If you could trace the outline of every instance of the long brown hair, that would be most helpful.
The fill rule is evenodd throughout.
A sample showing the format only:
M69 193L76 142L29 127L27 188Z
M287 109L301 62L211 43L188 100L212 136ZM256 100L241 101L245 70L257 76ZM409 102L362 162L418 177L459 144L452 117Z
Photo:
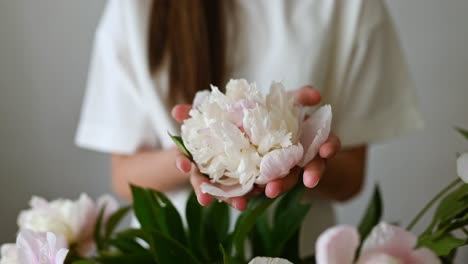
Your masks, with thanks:
M171 106L177 103L190 102L197 91L209 88L210 83L221 87L224 82L225 62L225 19L223 1L215 0L154 0L150 16L148 53L150 71L153 73L159 69L166 60L169 64L169 88L168 99Z

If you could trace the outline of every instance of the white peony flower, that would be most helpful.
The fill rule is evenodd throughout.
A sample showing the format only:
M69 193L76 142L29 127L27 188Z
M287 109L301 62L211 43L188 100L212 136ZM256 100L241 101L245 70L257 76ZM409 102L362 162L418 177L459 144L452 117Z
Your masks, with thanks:
M199 92L194 99L193 108L190 113L191 118L187 119L182 126L182 138L187 149L191 154L200 171L210 177L211 183L204 183L201 187L202 192L219 197L232 197L241 196L249 192L255 184L264 184L275 179L286 176L295 165L304 166L315 157L320 147L327 139L330 131L331 121L331 107L327 105L320 108L305 120L305 109L296 103L294 97L286 91L281 83L273 83L269 95L263 96L254 84L250 84L245 80L231 80L226 87L226 94L221 93L217 87L212 86L212 92L205 91Z
M101 207L105 204L106 208L104 215L104 220L113 212L117 210L118 204L111 196L104 196L98 199L96 204L90 197L82 193L78 200L74 201L64 199L60 199L49 202L40 197L32 197L30 204L31 208L23 211L19 214L17 223L21 230L26 229L36 232L51 232L64 236L70 245L77 244L80 252L85 255L92 249L93 241L93 230Z
M466 183L468 183L468 153L463 153L457 160L457 173L460 178Z
M36 232L26 229L22 229L17 236L16 244L2 244L0 264L63 264L69 250L67 243L64 237L60 235L57 235L51 232L41 233L43 232Z

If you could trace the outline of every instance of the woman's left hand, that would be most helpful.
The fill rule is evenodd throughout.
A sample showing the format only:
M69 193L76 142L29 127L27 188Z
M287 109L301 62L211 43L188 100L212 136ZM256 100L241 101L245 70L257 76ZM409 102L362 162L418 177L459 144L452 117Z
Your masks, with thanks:
M333 158L340 150L341 146L340 141L336 135L330 133L329 137L325 143L320 147L318 155L304 167L303 179L303 183L306 187L311 188L315 187L319 182L325 171L326 167L326 160ZM264 186L256 186L252 192L245 196L239 197L235 197L225 200L228 204L241 211L246 209L248 198L262 193L264 188L265 195L270 198L274 198L292 189L297 183L299 176L300 170L296 167L285 177L270 182ZM180 154L176 159L176 166L183 172L190 173L190 182L194 189L200 204L204 206L210 204L213 198L212 196L201 192L200 185L204 182L210 181L205 176L201 175L195 165L184 155ZM307 106L313 106L319 104L321 97L318 91L309 86L306 86L299 89L292 91L298 103ZM172 110L172 117L181 124L186 119L190 117L189 112L192 105L176 105Z

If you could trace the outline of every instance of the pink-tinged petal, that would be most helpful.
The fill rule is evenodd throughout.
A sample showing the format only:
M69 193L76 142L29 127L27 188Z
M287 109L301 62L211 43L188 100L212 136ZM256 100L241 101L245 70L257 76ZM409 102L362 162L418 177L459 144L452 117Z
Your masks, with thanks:
M64 237L50 232L45 233L37 232L32 232L34 231L23 229L18 235L16 243L18 251L18 257L19 263L38 264L63 264L65 258L68 251L66 241Z
M34 237L34 232L23 228L17 236L16 243L18 251L18 257L19 263L38 263L38 256L40 251L39 244L36 240L35 235Z
M62 249L64 248L60 249L56 254L55 259L55 264L63 264L66 258L69 251L68 249Z
M468 183L468 153L463 153L457 160L457 173L460 178L466 183Z
M341 226L336 226L328 229L320 235L316 243L316 264L352 264L355 257L355 253L359 245L359 235L355 227L343 225Z
M440 264L441 262L439 258L430 250L426 248L422 248L415 250L412 254L413 264Z
M406 263L402 261L397 258L394 257L383 253L378 253L374 254L370 254L363 256L361 256L358 260L356 264L404 264Z
M317 154L321 145L327 140L331 129L332 114L330 105L324 105L315 111L308 119L304 121L303 125L303 129L300 137L300 141L306 151L304 156L302 160L299 164L299 166L303 167L309 163Z
M260 175L255 182L258 184L265 184L273 180L286 176L293 167L297 165L302 158L303 154L303 148L301 144L293 145L285 148L274 150L265 155L262 159L260 163Z
M226 186L220 184L214 183L202 183L200 187L202 193L209 194L216 197L225 198L229 198L242 196L253 190L254 178L252 178L252 180L243 185L239 184L236 185Z
M193 108L198 108L202 103L207 100L210 94L210 91L206 90L202 90L202 91L197 92L194 98L192 105Z
M362 246L361 253L363 255L369 252L380 251L384 251L388 254L395 256L395 255L403 257L409 255L413 249L416 245L417 241L417 237L413 234L400 227L395 226L385 223L381 223L373 228L370 235L366 238Z

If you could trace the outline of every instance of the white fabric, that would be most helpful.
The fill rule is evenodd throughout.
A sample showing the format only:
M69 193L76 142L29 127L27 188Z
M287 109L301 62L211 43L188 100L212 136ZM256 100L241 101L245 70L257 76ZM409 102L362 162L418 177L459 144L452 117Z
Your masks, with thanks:
M273 80L282 81L286 87L293 89L309 83L321 91L324 103L331 104L333 109L333 130L341 139L344 146L372 143L390 138L421 126L422 121L416 107L415 94L392 23L382 0L276 0L237 0L236 5L238 31L229 33L227 53L231 78L245 78L250 81L255 81L259 87L267 89ZM132 154L142 145L162 149L173 145L166 131L178 133L178 127L170 116L170 111L164 102L167 92L167 72L163 70L154 76L148 71L147 38L151 0L126 1L122 0L110 0L107 6L96 33L87 90L75 142L80 146L110 153ZM328 203L320 201L320 211L311 210L310 224L325 219L331 224L332 212ZM170 195L178 207L183 208L187 190L182 190ZM309 250L313 249L313 240L308 242Z

